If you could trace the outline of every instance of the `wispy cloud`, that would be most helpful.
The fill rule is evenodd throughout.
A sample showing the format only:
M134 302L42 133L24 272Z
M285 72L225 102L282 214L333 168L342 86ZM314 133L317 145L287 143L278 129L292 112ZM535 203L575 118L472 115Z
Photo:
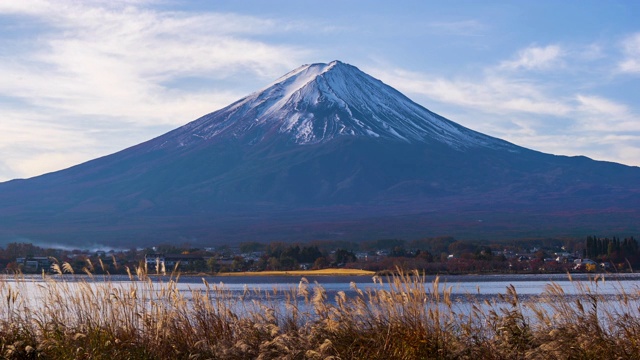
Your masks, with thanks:
M553 97L549 97L538 87L533 84L494 75L488 75L479 80L465 79L450 79L407 71L400 69L390 70L373 70L377 76L404 92L425 95L437 101L470 108L481 109L486 112L500 114L518 112L553 115L560 116L565 115L572 109L566 103Z
M185 120L173 118L193 106L193 101L187 101L176 92L176 88L169 89L163 86L163 82L190 76L195 76L214 80L242 72L249 72L255 75L270 78L298 64L303 52L292 48L270 45L240 36L264 31L277 31L277 26L272 21L230 14L215 14L197 15L182 13L162 13L127 7L123 9L87 7L71 5L50 7L48 2L39 2L40 7L31 8L24 14L32 16L43 15L39 19L58 29L40 40L37 47L22 54L26 61L19 63L3 62L0 66L0 77L13 80L0 84L0 94L9 94L40 106L90 114L97 113L139 119L142 115L153 117L164 112L156 106L172 109L174 113L157 120L172 124Z
M624 59L619 63L618 67L621 72L630 73L640 73L640 33L635 33L627 38L623 41L622 46L624 54Z
M632 132L636 132L640 133L640 116L632 112L627 105L616 102L599 96L587 95L577 95L576 98L578 104L574 114L582 129L601 132L605 134L619 134Z
M3 162L4 170L15 177L27 173L38 173L42 171L51 171L59 169L61 165L68 165L67 161L81 161L86 148L100 148L98 144L89 137L85 136L82 130L46 121L47 117L36 112L24 111L15 111L0 107L4 119L0 124L0 151L3 155Z
M549 45L544 47L532 46L519 51L515 59L502 62L499 68L508 69L540 70L548 69L558 65L563 55L563 49L558 45Z
M612 116L616 118L624 118L628 116L628 108L625 104L620 104L602 97L594 96L577 95L576 98L579 104L580 104L578 110L598 116Z
M26 45L15 48L12 38L0 39L0 47L12 48L16 53L0 53L0 109L3 115L2 127L12 135L2 138L4 166L12 169L11 174L38 174L37 169L54 170L131 145L120 138L113 141L98 154L92 147L70 146L75 143L97 143L100 136L127 128L131 131L141 131L144 127L170 129L230 103L246 93L228 91L229 86L216 86L242 74L270 80L299 65L308 54L306 50L292 46L269 44L260 40L261 36L300 29L301 23L286 24L277 20L227 13L196 13L153 10L144 7L145 1L76 1L26 0L13 2L0 2L0 15L28 30ZM48 132L49 137L62 140L37 142L41 152L37 155L23 145L40 137L38 128ZM181 88L182 83L193 83L193 79L200 79L201 88ZM31 141L18 142L23 137L30 137ZM7 114L12 114L11 122L6 121ZM25 115L35 113L40 115L33 117Z
M585 56L584 51L568 52L555 45L544 47L530 47L519 52L512 59L499 62L495 65L485 67L482 72L451 78L398 69L380 68L370 71L382 80L408 94L436 102L455 113L457 121L476 130L500 137L520 145L553 153L572 155L586 154L597 159L621 162L640 166L638 141L640 137L640 115L628 105L600 95L590 94L581 86L577 78L566 84L567 78L549 79L541 84L539 77L528 72L515 70L548 69L561 65L560 60L572 65L572 61L581 62L592 60L600 61L603 57L601 47L590 46L591 56ZM584 82L592 83L594 79L588 79Z

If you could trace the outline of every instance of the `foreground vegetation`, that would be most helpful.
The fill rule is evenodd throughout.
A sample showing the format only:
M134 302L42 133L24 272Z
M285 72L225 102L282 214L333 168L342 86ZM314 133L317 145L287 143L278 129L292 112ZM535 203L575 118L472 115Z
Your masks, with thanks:
M640 357L640 315L636 290L629 292L621 288L615 302L608 301L596 293L601 276L587 283L575 283L579 296L569 296L557 285L549 284L545 293L534 302L522 301L512 286L497 300L481 302L471 298L461 306L438 280L427 284L419 274L400 274L385 279L376 277L370 289L353 288L355 295L349 296L341 292L331 299L320 285L308 283L303 277L298 287L282 293L275 290L263 292L246 289L242 295L234 295L223 287L204 283L204 290L178 291L179 275L164 283L151 281L141 266L130 278L135 281L123 283L111 282L107 276L94 283L90 277L75 278L70 264L54 265L58 273L34 284L18 274L15 281L0 281L0 356L9 359L596 359L636 359Z

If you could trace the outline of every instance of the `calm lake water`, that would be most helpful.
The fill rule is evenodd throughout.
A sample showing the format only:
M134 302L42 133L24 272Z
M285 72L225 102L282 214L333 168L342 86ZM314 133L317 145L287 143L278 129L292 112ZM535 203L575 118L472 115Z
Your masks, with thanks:
M620 294L620 290L624 290L627 294L640 295L640 274L602 274L604 281L593 282L594 274L572 274L572 282L566 274L489 275L467 275L439 276L439 290L448 289L458 301L471 300L497 299L499 294L504 294L509 286L513 286L522 299L533 298L543 293L548 285L552 283L560 286L567 295L575 295L580 293L578 283L603 296L614 296ZM238 295L254 290L273 293L275 297L285 297L284 292L294 290L299 286L302 277L288 276L203 276L181 276L175 287L187 297L193 291L204 291L206 287L204 281ZM360 290L388 288L386 277L382 277L384 284L376 283L368 276L307 276L309 289L319 285L324 288L330 301L342 290L348 296L355 296L354 283ZM104 282L104 278L97 276L92 280L86 276L63 275L65 276L52 276L52 278L70 283L81 281L93 281L97 285ZM46 286L41 276L27 276L24 281L30 289ZM116 286L126 286L132 283L128 276L113 275L107 279ZM159 276L151 278L158 287L169 282L172 278ZM427 291L433 291L431 284L436 278L435 276L426 276ZM3 278L6 283L17 282L14 278L8 276Z
M0 277L0 299L8 299L14 294L20 294L18 301L9 308L19 312L25 311L30 312L42 307L59 306L73 314L73 303L64 303L63 299L79 297L83 301L97 301L94 299L134 299L144 306L151 306L152 302L174 299L177 291L180 301L192 302L195 292L205 294L207 288L224 290L208 292L208 297L216 304L220 304L238 314L256 314L271 308L278 317L286 317L290 310L292 295L296 300L294 305L301 313L314 315L314 306L297 295L302 277L288 276L244 276L230 277L208 276L181 276L175 284L170 277L151 276L152 282L133 281L127 276L95 277L68 275L48 276L46 280L37 275L27 276L17 279L11 276ZM537 274L533 275L474 275L440 276L438 292L442 293L445 289L450 292L451 305L425 302L425 306L433 306L458 314L472 314L476 308L488 313L495 310L499 312L512 306L499 295L507 293L509 287L514 287L521 302L519 306L524 315L533 319L536 307L554 312L552 304L565 304L574 308L579 301L588 306L594 297L584 293L597 295L598 306L596 310L606 324L606 311L623 312L633 309L635 316L640 316L640 274L604 274L604 280L593 281L594 274L571 274L571 281L567 274ZM383 283L375 282L371 276L309 276L306 283L312 298L315 286L323 286L328 303L336 304L340 292L344 292L347 298L355 298L357 294L354 286L360 290L389 290L388 278L382 277ZM560 287L564 293L559 296L542 296L551 283ZM425 280L425 291L431 295L435 292L433 285L436 276L428 276ZM6 306L0 306L0 316L10 316ZM621 292L628 295L621 301ZM171 291L167 292L167 284L171 284ZM96 293L87 298L86 293Z

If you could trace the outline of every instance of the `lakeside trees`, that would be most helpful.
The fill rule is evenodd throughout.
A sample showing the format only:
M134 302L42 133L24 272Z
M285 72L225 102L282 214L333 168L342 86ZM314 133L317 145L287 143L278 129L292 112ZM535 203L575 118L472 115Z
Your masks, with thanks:
M34 271L24 266L27 261L36 257L52 258L54 262L66 262L78 273L91 266L96 266L98 272L116 274L140 266L147 253L179 254L200 259L181 264L179 270L185 272L223 272L277 270L320 269L331 267L355 268L376 271L401 269L419 269L428 273L513 272L561 272L573 270L573 258L587 258L607 264L612 264L619 271L640 265L640 251L637 240L633 237L617 238L602 238L590 236L585 239L524 239L507 242L493 241L463 241L450 237L425 238L409 241L398 239L381 239L357 243L342 241L315 241L307 243L287 243L281 242L261 243L252 241L241 243L234 247L226 245L215 248L197 248L188 244L178 245L160 244L154 248L117 251L85 251L42 248L29 243L11 243L0 249L0 268L9 271ZM17 263L16 259L22 259L22 263Z
M607 238L601 238L594 236L589 236L586 240L584 253L587 258L607 258L611 257L617 259L622 257L624 258L635 257L638 253L638 242L633 237L625 238L621 241L619 237Z

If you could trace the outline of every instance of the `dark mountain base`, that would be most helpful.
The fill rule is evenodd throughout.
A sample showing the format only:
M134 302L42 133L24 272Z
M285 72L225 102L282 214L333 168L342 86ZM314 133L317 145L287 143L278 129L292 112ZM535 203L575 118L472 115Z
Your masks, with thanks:
M235 244L245 241L274 241L297 242L326 239L356 241L390 238L413 239L446 235L465 240L502 240L526 238L565 237L584 237L590 235L624 236L640 234L640 209L609 208L581 210L577 209L545 212L540 209L522 208L516 209L498 205L487 209L443 210L394 215L399 209L379 209L377 214L371 209L338 207L315 210L304 210L266 214L214 214L198 217L184 217L176 216L118 219L107 220L104 226L97 227L91 222L68 222L63 226L49 226L45 224L27 224L15 230L3 223L0 233L0 242L28 241L83 246L106 244L119 247L150 246L163 243L186 242L196 246L210 246L226 244Z

